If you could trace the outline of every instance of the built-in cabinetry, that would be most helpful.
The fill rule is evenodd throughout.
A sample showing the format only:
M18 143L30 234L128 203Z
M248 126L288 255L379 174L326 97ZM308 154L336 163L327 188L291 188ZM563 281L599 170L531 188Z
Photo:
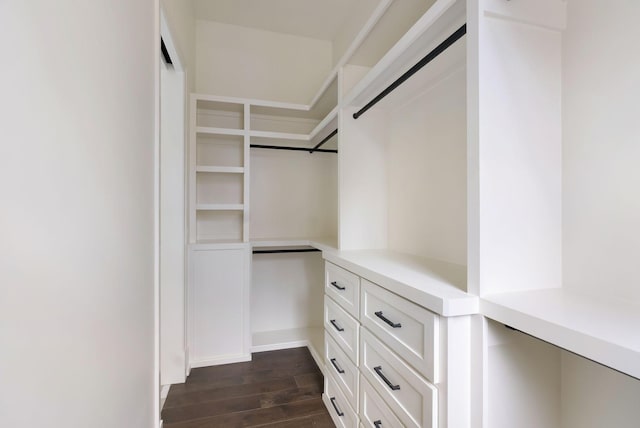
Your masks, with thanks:
M625 235L638 227L630 218L638 213L623 195L632 191L628 180L639 177L625 160L601 147L615 128L615 150L633 157L632 141L638 140L633 121L615 119L612 112L634 104L627 96L631 72L625 71L621 80L603 78L611 71L598 60L597 45L604 49L613 65L627 60L621 50L610 51L603 46L623 46L638 33L615 24L626 20L621 9L614 13L596 2L482 0L478 1L437 1L372 69L349 64L342 69L343 95L340 112L339 249L358 267L375 255L378 270L409 254L417 258L394 273L398 295L442 315L456 304L449 296L465 292L480 298L467 332L474 357L470 365L471 408L469 420L440 426L466 426L506 427L515 425L559 427L608 426L604 421L614 419L619 426L633 426L639 415L630 398L640 396L639 296L633 285L637 275L621 262L640 246L636 233L630 241ZM365 107L398 78L466 24L467 35L453 43L371 108ZM419 291L403 285L421 263L438 269L424 276ZM620 399L606 401L600 384L613 388ZM436 299L426 285L439 283L442 299ZM637 6L625 5L626 15L638 12ZM596 87L605 104L589 95ZM400 359L413 367L412 354ZM592 44L596 33L604 42ZM599 180L590 178L600 167Z
M423 426L439 427L634 427L640 417L636 399L640 394L640 297L629 254L638 251L636 199L629 197L639 176L626 160L633 158L638 129L626 113L634 111L635 99L628 97L637 65L626 66L626 54L599 45L625 46L638 35L635 25L617 25L640 11L634 4L607 6L595 0L436 0L374 65L355 60L341 63L323 101L308 106L194 95L195 111L210 109L214 114L193 113L190 216L191 258L190 290L202 290L209 263L220 265L215 275L240 266L252 275L227 275L239 288L251 276L250 302L240 293L229 295L225 303L251 315L251 329L244 329L241 353L308 344L326 375L324 400L337 425L348 427ZM204 293L189 321L194 327L216 322L214 317L196 315L215 305L213 294ZM321 248L325 266L318 253L249 255L253 249ZM337 129L337 154L308 151ZM238 251L234 262L225 263L195 251ZM192 354L205 362L208 342L191 338ZM424 64L398 86L393 83L418 63ZM601 52L614 65L615 73L596 61Z
M337 83L335 79L314 105L310 106L196 94L191 95L190 188L189 302L188 334L190 367L246 360L255 352L298 346L309 346L316 360L322 362L322 308L313 304L322 298L322 253L307 250L334 248L337 231L337 208L336 109ZM236 315L230 317L221 316L229 311Z
M437 286L419 281L418 267L432 275L428 265L408 256L395 257L395 262L389 262L394 256L388 252L342 251L326 254L324 314L325 338L325 390L323 398L336 425L340 427L357 427L359 423L374 427L430 427L467 426L470 422L470 377L470 351L469 332L472 314L477 311L477 298L463 293L447 295ZM397 293L421 285L415 291L432 299L423 307ZM450 316L443 316L426 308L443 308L438 302L451 302Z

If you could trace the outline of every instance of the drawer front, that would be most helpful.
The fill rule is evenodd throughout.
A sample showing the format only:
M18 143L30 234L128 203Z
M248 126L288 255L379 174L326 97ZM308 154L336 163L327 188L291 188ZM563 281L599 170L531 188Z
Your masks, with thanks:
M370 282L362 279L362 297L360 322L428 379L434 383L440 382L438 362L439 350L439 328L437 315L394 294Z
M405 426L417 428L437 428L437 389L396 355L372 334L363 328L361 332L361 372L389 406Z
M327 334L325 334L325 361L326 371L334 375L334 378L349 402L352 408L358 411L358 393L359 373L356 366L340 348L334 340Z
M330 374L329 376L325 376L324 385L324 393L322 397L324 403L336 426L340 428L357 428L359 422L357 414L348 403L348 401Z
M360 278L356 275L340 267L326 261L325 266L325 293L332 297L334 301L341 305L345 310L355 318L359 318L360 282Z
M360 417L363 424L373 428L400 428L404 426L367 380L361 378L360 397Z
M359 323L329 297L325 295L324 314L324 323L325 331L329 333L346 355L357 365L358 359Z

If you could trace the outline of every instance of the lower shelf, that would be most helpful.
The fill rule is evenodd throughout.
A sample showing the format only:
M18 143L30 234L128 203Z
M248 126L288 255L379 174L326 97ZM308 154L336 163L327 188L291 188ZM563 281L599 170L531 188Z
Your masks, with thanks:
M487 317L582 356L636 378L640 379L640 307L628 303L608 301L604 298L583 295L560 289L549 289L484 296L481 303L481 312Z
M312 356L324 375L324 362L323 358L324 352L324 331L323 327L309 327L307 328L302 328L261 332L253 333L251 352L260 352L284 349L303 346L307 346Z

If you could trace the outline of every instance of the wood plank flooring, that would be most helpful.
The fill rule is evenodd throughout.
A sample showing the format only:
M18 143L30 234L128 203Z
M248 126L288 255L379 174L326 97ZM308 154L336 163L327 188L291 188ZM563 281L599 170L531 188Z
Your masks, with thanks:
M251 362L224 365L193 369L185 384L172 385L165 403L162 413L165 428L212 428L216 427L233 428L263 427L276 428L331 428L335 427L321 399L323 387L323 377L307 347L283 350L255 353Z

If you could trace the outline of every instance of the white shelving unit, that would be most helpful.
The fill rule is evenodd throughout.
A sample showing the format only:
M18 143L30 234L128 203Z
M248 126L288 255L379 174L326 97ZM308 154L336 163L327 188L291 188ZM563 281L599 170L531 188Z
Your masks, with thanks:
M525 0L514 2L499 0L437 0L375 64L367 67L342 61L311 106L224 97L193 96L215 112L192 124L197 145L209 148L208 140L222 141L222 160L192 163L192 198L197 198L197 175L228 177L216 181L237 199L192 200L192 243L235 239L206 230L236 231L236 242L246 242L252 249L310 247L322 250L325 259L440 316L445 370L439 382L439 427L529 428L595 428L599 426L634 427L640 417L637 401L640 391L640 299L634 261L603 236L608 228L629 254L640 247L633 197L623 207L606 189L623 189L628 195L639 176L621 158L634 156L631 147L637 136L622 111L634 111L635 102L623 97L636 70L625 55L602 49L621 77L601 80L612 71L597 62L585 34L610 46L626 46L640 35L633 25L616 25L639 10L629 3L617 9L588 0ZM314 291L323 276L319 254L253 257L251 350L258 351L308 345L322 369L323 355L321 308ZM429 52L465 24L467 34L356 120L353 115ZM251 144L309 148L338 128L339 162L329 154L251 150ZM598 162L602 140L616 145L623 155ZM607 251L622 257L620 275L605 266L618 263ZM601 94L602 106L587 94ZM614 179L620 167L627 181ZM242 178L242 198L238 199L238 177ZM201 148L202 159L216 158ZM592 172L605 184L591 182ZM234 155L229 146L243 147ZM592 190L600 199L588 199Z
M189 239L191 243L218 241L231 243L248 241L248 209L249 152L247 130L248 119L246 113L247 106L243 102L231 101L204 95L192 94L191 99L191 133L189 157L190 167L190 192Z

